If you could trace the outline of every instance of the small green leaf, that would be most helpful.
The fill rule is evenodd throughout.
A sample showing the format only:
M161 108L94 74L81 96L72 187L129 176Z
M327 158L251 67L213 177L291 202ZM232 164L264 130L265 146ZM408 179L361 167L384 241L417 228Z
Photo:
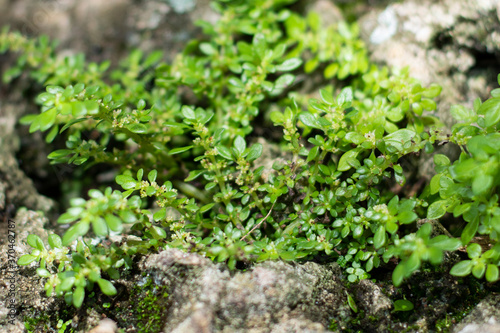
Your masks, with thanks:
M39 267L41 268L37 268L36 273L37 271L37 275L41 276L39 277L47 278L51 276L51 274L47 269L43 268Z
M500 98L490 98L483 103L479 108L477 112L480 115L484 115L484 127L488 127L492 126L496 124L500 121Z
M358 145L364 142L365 141L365 137L359 133L357 132L350 132L346 134L345 139L350 142L355 144Z
M349 307L354 311L352 312L358 313L358 308L354 300L350 294L347 294L348 301Z
M254 144L250 147L247 157L246 155L247 162L248 161L250 162L255 160L260 157L263 151L263 147L262 144L258 143Z
M300 58L292 58L284 61L279 65L276 66L276 70L281 71L291 71L299 67L302 63L302 59Z
M154 213L153 215L153 219L157 222L165 218L166 216L166 208L161 208L161 209Z
M402 224L407 224L411 223L417 219L418 217L419 216L415 213L411 211L404 211L400 213L397 216L398 221Z
M162 228L157 226L153 226L150 230L152 234L155 239L162 239L166 238L166 231Z
M305 125L309 127L316 128L320 128L320 126L317 120L314 115L308 112L301 112L298 117L301 122Z
M18 259L17 264L22 266L27 265L37 260L37 257L34 256L29 254L25 254Z
M486 192L488 192L493 184L494 180L493 176L485 174L479 173L481 174L476 174L474 178L473 179L472 186L472 190L475 195L481 195L485 193Z
M270 115L270 120L275 124L281 124L283 123L285 119L284 114L278 111L272 111Z
M233 160L232 154L229 148L226 147L221 145L217 145L216 148L217 151L219 155L226 159L231 160Z
M320 92L321 99L327 104L329 105L333 105L335 102L333 95L327 90L325 89L321 89Z
M206 43L200 43L200 50L206 55L213 55L217 53L217 50L212 44L204 42Z
M57 113L57 111L55 107L54 107L50 109L44 112L43 112L38 116L39 120L40 131L45 131L51 127L54 123L56 119Z
M486 269L486 273L485 276L487 281L490 282L496 282L499 278L499 267L493 264L488 264Z
M476 243L471 243L467 245L467 252L470 259L479 258L482 252L482 249L480 245Z
M274 85L274 90L278 90L279 91L287 87L292 84L295 78L295 76L291 74L284 74L277 79Z
M29 236L28 234L27 241L28 245L29 245L33 248L43 251L43 242L40 237L34 234L30 234ZM40 248L40 244L42 244L42 248Z
M381 248L384 245L386 241L386 230L384 226L382 225L378 227L376 232L375 233L373 241L374 241L374 247L377 249Z
M203 213L210 210L215 204L216 203L211 203L206 205L205 205L200 208L199 212L202 213Z
M436 109L436 103L434 100L428 99L422 99L420 102L420 103L424 110L431 111Z
M280 258L286 261L290 261L295 260L295 251L284 251L279 253Z
M52 128L45 138L45 142L47 143L51 143L55 138L58 133L59 129L59 128L57 125L53 127Z
M62 242L61 237L55 234L51 234L48 238L48 242L51 248L53 249L57 249L62 248Z
M104 219L100 217L98 217L92 220L92 225L94 233L98 236L104 236L108 235L108 228L106 223Z
M157 175L157 170L151 170L148 174L148 179L150 183L154 183L156 181Z
M195 146L192 145L188 146L175 148L169 151L169 154L172 155L179 154L187 151L194 147Z
M431 246L435 247L443 251L454 251L458 249L461 245L461 241L459 239L451 238L445 235L439 235L429 240L428 245Z
M23 125L28 125L32 123L36 118L37 120L38 114L29 114L24 116L19 119L19 123Z
M433 83L426 89L422 92L422 96L426 98L435 98L441 94L442 88L440 85Z
M308 154L307 158L306 163L308 163L313 160L317 157L319 152L319 147L317 146L313 146L315 147L312 147Z
M62 280L62 281L60 285L61 290L65 291L69 291L73 286L76 279L74 276L70 276Z
M193 109L189 107L184 105L182 108L182 115L186 118L192 120L194 120L196 117L195 113Z
M122 221L116 216L110 213L108 213L107 215L106 213L105 219L106 223L110 230L114 231L115 232L120 232L122 229Z
M192 172L191 170L188 176L185 180L186 182L191 181L197 178L201 175L207 171L205 170L193 170Z
M454 105L450 107L450 112L453 118L458 121L463 122L464 122L468 121L472 119L474 115L473 111L461 105Z
M83 236L88 232L89 228L90 227L88 222L85 222L81 221L69 228L64 235L62 241L63 245L66 246L70 245L73 241L77 239L78 237Z
M86 110L87 110L87 114L92 115L98 114L99 112L99 106L97 102L92 100L88 100L83 102Z
M470 274L472 270L473 264L474 263L470 260L464 260L454 265L450 271L450 274L456 276L466 276Z
M392 274L392 278L394 285L394 286L398 287L402 282L405 276L405 267L404 262L400 262L396 267L393 272Z
M73 299L73 304L76 308L80 308L83 302L85 296L85 292L84 287L80 287L82 286L78 287L77 287L73 293L72 297Z
M240 156L243 154L246 148L246 144L245 139L241 136L237 136L234 141L234 146L238 152Z
M329 79L335 77L338 72L339 68L339 64L336 62L330 64L325 68L323 76L327 79Z
M389 145L395 147L398 151L402 151L406 146L406 144L412 140L417 137L417 133L412 130L406 129L401 129L399 130L394 132L384 137L384 141Z
M135 124L130 124L126 126L127 129L134 133L140 134L145 133L147 132L147 128L146 125L139 123L133 123Z
M353 160L357 160L357 156L359 152L359 148L356 148L351 150L344 153L339 160L337 170L340 171L345 171L349 170L352 166L353 162Z
M434 202L429 206L427 214L427 219L437 219L443 216L446 212L446 201L444 200L441 200Z
M462 232L461 236L462 244L466 245L470 242L475 235L477 231L479 222L479 218L477 217L472 220L472 221L468 223Z
M440 154L435 154L433 158L434 160L435 165L440 166L448 166L451 164L450 160L446 155Z
M486 269L486 265L482 262L478 262L472 269L472 275L478 279L480 279L484 276Z
M133 177L126 175L118 175L116 178L116 182L117 184L122 186L122 188L126 190L130 189L135 188L137 184L137 179L136 181Z
M394 303L394 308L393 312L404 311L410 311L414 309L414 305L410 301L403 299L399 299L401 300L396 300Z
M138 103L137 104L137 109L138 111L142 111L145 108L146 104L145 100L144 99L140 99Z
M353 99L353 92L351 87L344 87L341 92L337 97L337 103L340 107L341 106L345 104L351 103Z

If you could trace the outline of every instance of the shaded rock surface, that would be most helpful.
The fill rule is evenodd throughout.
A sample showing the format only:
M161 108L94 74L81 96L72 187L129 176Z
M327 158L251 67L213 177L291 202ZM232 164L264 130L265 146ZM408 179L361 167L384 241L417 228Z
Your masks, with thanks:
M496 86L496 76L500 69L499 55L500 45L500 2L493 0L477 1L471 0L455 1L451 0L431 1L411 0L390 4L384 9L374 10L362 17L359 21L363 37L371 52L371 60L399 68L409 66L411 75L419 79L425 85L435 82L443 86L439 116L449 125L452 123L448 111L450 105L460 103L472 105L472 101L479 96L484 100L489 96L489 91Z
M194 24L195 20L202 19L213 22L219 17L209 6L210 0L159 0L153 1L111 0L107 1L93 0L87 1L65 0L39 1L22 0L20 1L4 1L0 3L2 10L0 17L2 24L10 24L11 28L32 35L39 35L46 34L51 38L59 40L61 48L70 50L70 52L83 52L93 60L117 60L123 58L131 48L139 48L145 52L156 50L164 50L167 58L171 60L184 46L190 39L200 35L200 30Z
M10 235L0 239L0 279L0 326L3 332L24 332L24 316L36 317L56 310L62 301L58 299L44 297L44 281L35 272L35 263L27 267L18 267L16 263L18 258L23 254L30 253L32 249L24 242L29 234L37 234L46 242L48 234L43 225L48 221L41 214L24 208L19 210L16 215L0 221L2 228L2 235ZM11 228L7 231L7 224L11 224Z
M474 332L491 333L500 333L500 294L491 294L481 301L472 312L467 315L453 330L454 333L470 333Z
M18 118L26 104L19 96L17 99L4 100L0 100L0 194L0 211L5 210L12 210L24 206L34 210L40 210L46 213L53 208L54 202L48 198L38 194L32 180L26 176L19 166L16 154L20 147L20 138L15 128Z
M347 319L352 312L346 304L346 294L340 278L341 274L338 265L323 266L313 263L307 263L303 265L292 265L281 262L270 262L256 265L246 272L239 272L232 274L221 266L195 254L187 254L175 249L170 249L146 259L145 267L158 282L169 286L170 294L170 304L166 321L164 332L285 332L297 329L306 332L325 332L332 317Z
M443 88L438 105L436 114L449 128L455 123L449 112L451 105L460 104L472 107L473 100L480 97L483 101L489 97L489 92L497 86L497 75L500 71L500 2L493 0L478 1L474 0L455 1L451 0L406 0L408 1L390 3L384 8L372 10L358 20L362 33L362 37L368 46L373 61L397 68L409 67L411 76L419 79L425 87L434 82L440 84ZM421 157L418 177L430 179L434 173L433 159L426 155ZM451 146L445 146L435 151L452 156L458 156L458 150Z

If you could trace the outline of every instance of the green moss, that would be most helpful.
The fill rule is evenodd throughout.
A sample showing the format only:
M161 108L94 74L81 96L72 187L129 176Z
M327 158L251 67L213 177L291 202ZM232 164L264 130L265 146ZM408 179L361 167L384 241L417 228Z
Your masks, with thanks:
M48 324L50 320L50 318L47 314L43 314L37 317L26 316L23 318L25 329L26 327L27 332L31 333L32 332L41 331L39 330L45 331L49 328Z
M49 315L45 312L37 316L33 316L27 315L23 317L24 324L25 328L28 333L43 332L71 333L76 332L71 326L72 320L73 314L72 314L65 310L61 311L62 312L57 312L57 317ZM58 323L54 326L54 323Z
M168 294L166 286L159 286L154 283L152 278L147 278L145 284L135 286L132 290L130 297L131 301L131 306L133 313L133 317L137 319L137 325L136 323L137 332L141 333L160 332L164 322L164 318L168 304Z

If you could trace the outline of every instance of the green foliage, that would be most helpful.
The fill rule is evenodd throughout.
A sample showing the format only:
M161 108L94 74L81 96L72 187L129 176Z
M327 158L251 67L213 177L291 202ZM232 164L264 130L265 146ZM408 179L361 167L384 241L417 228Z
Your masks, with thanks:
M142 333L155 332L160 331L164 325L164 311L167 306L169 301L167 287L157 285L151 277L143 277L143 279L136 285L132 289L132 297L131 297L133 316L133 320L137 320L137 323L134 323L134 327L136 327L138 332Z
M401 300L396 300L394 303L394 308L393 312L405 311L409 311L413 310L414 306L410 301L403 299L399 299Z
M61 240L57 235L49 238L50 252L37 236L31 235L27 242L35 250L21 257L18 264L41 263L37 273L48 280L45 289L80 307L86 294L97 283L104 294L116 293L111 281L119 277L118 269L130 268L133 256L172 247L200 253L233 269L237 264L268 260L305 260L321 254L330 256L344 268L350 283L370 277L370 272L394 257L400 260L392 275L396 286L427 261L437 265L443 261L443 251L453 251L466 244L470 260L457 264L450 273L463 276L471 273L492 282L498 280L499 253L498 242L500 208L497 194L500 108L496 89L491 100L476 103L473 111L456 105L450 112L459 122L448 136L432 113L441 90L437 85L422 87L405 69L390 71L370 63L356 26L341 21L325 29L314 12L305 18L285 7L293 1L214 1L221 18L217 24L199 23L207 39L191 41L170 65L162 62L160 52L146 56L135 50L118 68L108 72L109 64L86 64L82 55L59 58L44 37L33 41L5 29L0 37L0 50L23 51L13 74L25 69L46 88L37 98L42 113L23 117L20 122L30 125L30 131L45 131L47 143L58 137L66 140L66 148L50 153L51 162L90 166L103 163L116 171L116 182L122 189L90 189L88 199L73 198L70 207L57 222L71 225ZM420 197L401 198L390 189L396 184L404 187L410 171L403 169L402 160L420 151L432 152L434 145L449 141L460 146L464 153L453 164L445 155L434 155L437 174ZM269 119L284 135L276 142L286 154L268 170L263 155L266 147L252 139L257 117ZM416 232L408 232L426 212L429 219L441 218L447 211L468 222L460 240L443 235L431 237L432 224L425 224ZM296 74L318 72L327 79L335 78L335 83L320 90L319 98L309 98L295 83ZM488 237L493 247L484 253L471 242L477 232ZM101 239L128 234L119 244ZM11 73L4 76L6 82L16 76ZM184 97L183 91L191 91L193 97Z
M444 155L435 155L436 170L437 174L432 178L430 185L430 193L439 197L429 206L428 217L438 218L447 213L452 213L455 218L462 217L466 224L461 235L461 244L466 246L469 259L457 263L451 270L451 274L459 276L465 276L471 273L477 278L485 277L488 282L496 282L499 278L500 252L500 209L498 201L499 197L500 161L500 134L497 129L500 121L500 109L499 88L491 92L492 97L482 103L479 99L474 102L474 109L470 110L462 106L454 106L451 110L452 115L458 122L452 129L449 141L459 145L462 151L458 160L453 163ZM473 241L478 234L480 238L489 239L487 247L484 251L481 246Z

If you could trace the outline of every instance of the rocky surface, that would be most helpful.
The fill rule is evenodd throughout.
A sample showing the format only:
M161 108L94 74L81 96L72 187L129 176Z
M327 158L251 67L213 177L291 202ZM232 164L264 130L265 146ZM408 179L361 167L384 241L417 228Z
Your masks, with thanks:
M483 100L487 98L492 87L496 87L496 75L500 70L500 63L497 58L500 45L500 2L493 0L476 1L472 0L464 0L460 1L448 0L435 1L431 0L410 0L393 3L382 9L373 10L364 16L359 21L363 37L371 52L371 59L377 62L400 68L409 66L411 75L419 79L424 86L437 81L443 88L441 109L447 112L447 106L458 103L466 103L472 106L472 101L479 96ZM449 119L443 115L443 119Z
M57 332L57 319L71 320L71 326L76 332L111 333L119 328L126 332L136 332L137 314L134 301L145 299L146 295L133 293L134 286L141 285L145 275L169 292L167 297L152 305L159 308L162 332L320 332L344 330L352 326L382 333L388 330L428 331L436 329L432 326L477 293L468 280L457 280L443 273L429 274L421 271L400 289L366 280L348 287L337 264L271 262L259 264L239 272L229 272L226 268L198 255L169 250L144 258L135 270L117 283L120 293L112 302L99 295L88 300L80 311L67 307L61 299L46 298L43 289L44 282L36 276L34 266L22 268L10 279L8 250L13 249L17 257L30 251L24 241L29 233L35 233L46 240L47 232L44 228L55 206L52 200L38 194L33 183L20 168L19 163L30 163L25 168L36 170L41 178L47 177L47 162L37 158L20 160L16 154L23 145L24 156L42 154L43 141L38 137L27 139L25 130L15 126L17 119L31 106L19 96L9 90L9 97L0 101L0 231L7 236L9 219L15 222L15 239L12 248L8 237L0 237L0 332L23 332L29 318L42 322L45 332ZM500 45L499 1L409 0L395 3L382 3L382 8L370 11L359 21L374 61L397 67L409 65L413 75L424 83L439 82L444 88L440 109L445 111L453 103L470 103L478 95L484 99L495 84L495 76L500 70L497 59ZM54 0L50 1L0 0L0 21L32 35L46 34L61 41L61 48L73 52L85 52L92 60L121 59L131 47L138 47L147 52L154 49L164 49L167 59L171 59L189 39L199 35L200 31L193 23L196 19L214 20L218 17L208 6L208 0L172 0L142 1L124 0L96 1ZM481 301L452 331L463 333L477 331L485 333L500 331L499 294L492 293ZM303 6L307 10L319 10L325 21L331 22L342 18L338 7L329 0L319 0ZM394 299L400 299L407 294L415 305L415 311L408 315L392 312ZM12 285L15 289L16 316L12 324L8 323L10 309L6 307ZM347 293L354 297L359 313L354 312L347 303ZM104 309L102 302L117 306Z
M342 283L340 270L337 265L323 266L310 262L303 265L292 265L281 262L270 262L256 265L248 271L231 274L225 268L195 254L187 254L175 249L171 249L150 257L145 263L145 267L159 283L166 284L170 292L170 304L164 329L165 332L286 332L298 328L305 332L325 332L332 317L343 321L352 315L346 303L346 290Z
M468 314L453 330L454 333L470 333L474 332L491 333L500 333L500 294L491 294L480 302L471 313Z
M475 98L480 97L483 101L488 98L491 90L498 86L496 77L500 70L500 2L493 0L478 1L474 0L463 0L459 1L449 0L408 0L403 2L391 3L384 7L372 10L360 18L361 35L369 48L371 60L391 67L402 68L408 66L412 76L420 80L424 86L434 82L440 84L443 90L439 100L436 115L450 128L454 122L449 112L450 107L455 104L471 106ZM420 157L418 178L430 179L434 173L432 158L426 155ZM436 152L458 157L459 151L450 146L440 147Z
M19 30L29 35L40 35L45 34L52 38L59 40L61 49L66 49L70 52L83 52L92 60L109 60L116 61L124 57L130 48L139 48L145 52L156 50L164 50L167 60L172 60L175 54L182 50L186 42L192 38L200 35L201 30L195 26L194 22L200 19L213 22L219 17L209 6L210 0L158 0L154 1L112 0L107 1L93 0L86 1L66 0L38 1L26 0L15 1L1 0L0 5L0 22L9 24L12 29Z
M13 217L5 217L0 223L2 227L2 235L9 235L9 237L2 237L0 241L0 292L0 327L3 327L3 332L24 332L24 316L31 316L35 317L56 310L62 301L52 298L44 297L44 281L35 274L35 263L28 267L18 267L15 263L21 255L31 252L31 248L25 243L27 236L32 233L38 235L46 242L49 233L43 227L47 221L42 214L22 208ZM7 230L7 224L14 226Z

